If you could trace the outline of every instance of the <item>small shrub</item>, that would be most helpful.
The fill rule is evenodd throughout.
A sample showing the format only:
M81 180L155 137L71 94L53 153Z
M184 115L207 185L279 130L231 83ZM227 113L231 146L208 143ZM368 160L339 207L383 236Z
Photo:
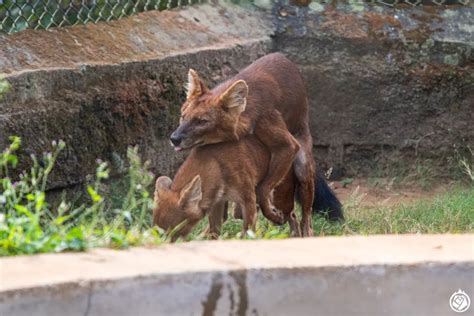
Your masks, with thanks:
M48 203L46 187L48 179L58 156L65 146L64 141L54 142L52 152L43 154L41 166L36 156L32 155L32 166L30 170L22 172L17 180L13 181L10 175L11 171L19 163L15 152L20 148L21 140L17 137L10 137L11 145L0 154L0 256L65 251L81 251L91 247L106 246L119 248L146 243L160 243L165 238L158 230L150 228L149 212L153 202L148 191L154 176L147 171L147 164L142 163L137 153L137 148L129 148L127 155L129 163L128 174L128 190L123 199L121 208L111 209L110 197L103 196L101 190L102 184L110 176L107 163L99 161L95 175L95 181L86 187L91 203L74 206L64 199L54 210Z
M64 198L55 208L48 203L47 183L57 158L66 145L61 141L52 143L52 152L46 153L39 159L32 154L32 166L29 171L24 171L13 180L11 171L19 164L16 154L22 143L19 137L10 137L11 143L0 155L0 256L69 251L82 251L92 247L108 247L121 248L138 245L151 244L158 244L169 241L169 236L156 228L150 227L151 219L152 198L150 192L154 176L147 171L148 165L140 160L137 148L129 148L127 152L128 163L126 181L126 193L121 195L119 199L111 193L105 190L110 171L106 162L98 161L94 179L85 187L88 197L88 202L75 205ZM431 201L422 201L412 204L393 207L362 207L361 202L364 197L357 188L344 205L346 219L344 223L333 223L318 215L313 218L314 236L366 234L439 233L461 233L474 231L474 186L454 190ZM274 226L259 213L256 231L247 233L245 239L274 239L287 238L290 234L288 225ZM230 217L223 225L220 239L236 239L241 238L242 221ZM204 219L187 239L201 240L209 238L204 233L208 224Z

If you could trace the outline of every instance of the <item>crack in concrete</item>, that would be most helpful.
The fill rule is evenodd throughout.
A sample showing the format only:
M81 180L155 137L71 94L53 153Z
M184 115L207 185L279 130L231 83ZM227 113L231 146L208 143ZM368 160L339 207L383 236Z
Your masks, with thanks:
M92 284L89 284L88 287L87 302L86 309L84 313L84 316L88 316L91 308L91 301L93 293L93 288Z
M223 283L222 282L222 275L218 275L214 277L212 285L207 297L206 301L202 302L203 308L203 316L213 316L215 313L217 306L218 301L220 298L222 294Z
M237 311L235 315L242 316L246 315L248 307L248 300L247 281L246 283L247 276L247 272L246 270L243 270L239 271L230 271L229 274L230 277L233 278L238 288L238 294L239 298L238 307Z
M229 293L230 309L230 311L233 311L234 309L235 304L234 299L234 292L231 285L229 283L227 286Z

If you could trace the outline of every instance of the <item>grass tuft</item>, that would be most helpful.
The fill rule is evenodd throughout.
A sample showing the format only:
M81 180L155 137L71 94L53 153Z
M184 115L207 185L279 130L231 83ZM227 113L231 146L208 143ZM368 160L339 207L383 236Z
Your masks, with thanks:
M42 155L41 159L31 155L32 165L30 170L23 172L13 180L11 171L18 165L18 158L15 154L20 147L22 141L17 137L10 137L11 145L0 153L0 256L31 254L48 252L81 251L94 247L104 247L123 248L131 246L152 244L157 245L170 240L170 235L155 227L150 227L153 202L150 194L154 175L147 171L149 165L140 160L137 148L129 148L127 153L128 163L126 181L126 193L118 197L105 189L104 183L109 177L109 167L106 162L98 161L94 179L85 187L89 200L75 205L65 198L56 206L51 206L48 202L47 181L59 154L66 146L62 141L52 143L53 151ZM333 223L320 216L314 216L313 225L315 236L369 234L437 233L474 233L474 187L471 181L471 187L457 188L431 201L420 201L413 204L390 207L362 207L361 202L364 197L357 188L344 205L346 221L342 223ZM288 225L274 226L259 213L256 231L246 234L245 239L277 239L290 237ZM223 225L220 239L236 239L241 238L242 221L230 218ZM206 219L196 227L186 240L204 240L208 238L204 233L208 224ZM466 163L466 175L472 174L472 165Z
M82 251L92 247L107 247L120 248L147 243L160 243L166 239L163 233L150 227L150 210L153 202L148 190L154 176L147 171L147 164L142 163L135 148L129 148L127 155L129 163L128 174L128 190L124 197L120 208L114 208L111 197L102 195L103 182L110 177L107 163L98 161L94 182L85 187L90 201L76 206L64 199L54 208L48 204L46 187L49 176L59 154L65 148L65 142L52 142L53 152L43 154L41 166L36 156L32 155L32 166L30 170L22 172L18 179L13 180L10 175L11 171L19 163L15 152L20 148L21 140L17 137L10 137L11 143L0 155L0 256L68 251Z
M346 209L346 222L343 224L333 224L328 228L326 224L320 219L316 219L315 227L315 231L320 230L320 235L333 234L337 235L348 234L360 234L364 235L373 234L395 234L418 233L426 234L449 233L470 233L474 232L474 187L468 188L457 188L430 201L419 201L412 204L402 204L392 207L361 207L356 205Z
M433 200L421 201L410 204L402 204L392 207L362 207L361 202L365 195L358 193L357 187L344 206L346 219L344 223L330 222L322 216L317 215L313 216L313 228L315 236L345 235L394 234L415 234L474 233L474 187L468 188L458 188L437 197ZM273 225L259 214L255 239L265 239L286 238L291 234L288 225L278 226ZM240 238L242 221L231 218L222 226L221 239ZM207 222L202 222L193 232L189 239L205 239L201 232L207 227Z

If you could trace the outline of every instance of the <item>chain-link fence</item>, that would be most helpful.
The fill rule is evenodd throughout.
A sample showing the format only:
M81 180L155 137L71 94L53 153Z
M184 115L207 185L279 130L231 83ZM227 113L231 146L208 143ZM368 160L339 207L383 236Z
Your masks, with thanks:
M124 17L140 12L151 10L162 10L180 6L204 2L203 0L185 0L181 1L173 0L88 0L0 0L0 32L7 33L13 33L27 28L38 29L45 29L56 26L61 26L83 24L90 22L107 21Z
M29 28L36 29L47 29L51 27L81 24L90 22L107 21L124 17L140 12L152 10L163 10L185 5L207 2L204 0L29 0L0 0L0 33L12 33ZM474 0L312 0L289 0L284 2L299 5L307 5L313 2L324 4L342 2L352 3L356 2L391 6L402 5L416 6L421 5L468 5ZM253 2L258 3L263 1L247 0L230 0L235 3L246 2ZM266 2L282 2L269 0Z
M468 5L473 0L366 0L367 3L378 4L390 6L423 6L421 5L428 6L451 6Z

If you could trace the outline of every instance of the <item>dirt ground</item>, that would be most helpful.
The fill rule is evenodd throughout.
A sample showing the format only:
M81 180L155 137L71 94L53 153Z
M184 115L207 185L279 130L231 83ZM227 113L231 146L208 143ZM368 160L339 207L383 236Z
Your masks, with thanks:
M329 183L342 203L345 204L357 198L357 205L368 207L389 206L395 206L401 204L409 204L421 200L434 198L438 195L442 194L448 191L452 183L447 183L434 186L428 189L421 188L420 185L414 184L395 185L388 179L375 179L359 178L348 183L344 181L333 181Z

